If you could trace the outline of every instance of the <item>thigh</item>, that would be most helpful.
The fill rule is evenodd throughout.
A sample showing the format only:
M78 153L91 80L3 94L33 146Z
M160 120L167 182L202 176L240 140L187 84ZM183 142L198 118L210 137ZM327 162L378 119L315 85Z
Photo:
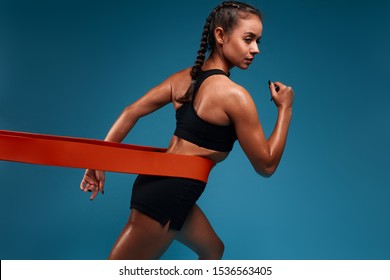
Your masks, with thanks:
M177 232L169 229L169 222L163 226L157 221L134 209L131 212L129 219L116 242L110 254L109 259L129 259L136 260L157 259L162 255L172 242Z
M205 215L199 206L195 205L191 210L183 226L181 231L176 234L175 239L187 246L193 250L198 254L200 259L219 259L222 257L224 246L222 242L215 232L213 228Z
M184 223L189 213L204 190L205 186L205 183L195 180L173 177L159 176L139 175L133 187L131 202L131 208L136 209L154 219L158 221L164 226L170 220L170 228L179 231Z

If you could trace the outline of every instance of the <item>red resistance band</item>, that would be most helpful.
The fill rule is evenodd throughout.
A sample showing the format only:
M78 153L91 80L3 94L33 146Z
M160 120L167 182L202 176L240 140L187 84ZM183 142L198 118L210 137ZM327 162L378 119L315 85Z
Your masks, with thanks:
M214 165L213 161L202 157L196 156L174 154L166 153L166 149L151 147L133 145L90 139L49 135L18 132L0 130L0 160L28 163L44 165L91 169L125 173L168 176L194 179L207 182L209 174Z

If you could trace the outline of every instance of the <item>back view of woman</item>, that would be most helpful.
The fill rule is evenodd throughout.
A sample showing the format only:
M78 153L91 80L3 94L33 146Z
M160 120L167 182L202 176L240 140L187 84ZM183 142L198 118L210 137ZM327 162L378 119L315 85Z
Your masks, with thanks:
M237 140L256 171L263 176L271 176L277 168L285 146L292 113L292 107L294 94L292 88L278 82L270 83L270 93L279 113L275 127L270 137L266 140L252 96L241 86L230 80L228 71L235 67L245 70L250 66L256 55L260 53L259 46L263 27L261 14L256 8L241 2L229 1L222 3L211 12L206 21L197 58L193 66L175 73L159 85L153 88L133 104L127 106L112 127L106 137L106 141L121 142L140 118L172 102L176 111L176 129L166 153L201 156L219 163L226 158ZM224 246L196 202L206 187L205 183L196 180L161 176L139 175L134 183L131 200L131 212L127 223L109 255L109 259L158 259L175 239L187 246L197 253L200 259L219 259L223 256ZM80 186L82 190L92 192L91 199L95 198L99 192L104 192L105 171L87 170ZM211 53L206 57L208 48Z

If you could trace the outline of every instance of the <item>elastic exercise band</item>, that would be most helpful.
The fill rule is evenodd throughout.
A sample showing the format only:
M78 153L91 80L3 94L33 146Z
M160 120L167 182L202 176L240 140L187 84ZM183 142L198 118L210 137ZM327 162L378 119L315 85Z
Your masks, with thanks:
M214 162L208 159L196 156L172 154L166 153L166 149L117 143L90 139L17 132L0 130L0 160L55 166L92 169L116 172L179 177L194 179L207 182L210 171L214 165Z

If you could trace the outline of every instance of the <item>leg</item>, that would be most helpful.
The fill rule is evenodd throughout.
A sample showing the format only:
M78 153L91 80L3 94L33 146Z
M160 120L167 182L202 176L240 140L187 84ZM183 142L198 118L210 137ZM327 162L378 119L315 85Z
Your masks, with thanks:
M164 227L157 221L140 212L135 209L132 209L128 222L117 240L110 254L109 259L130 259L137 260L144 259L158 259L166 250L174 239L175 235L178 232L169 229L169 222Z
M224 249L224 245L223 243L216 234L212 227L207 218L199 207L196 204L191 210L180 232L177 232L176 239L193 250L199 255L199 259L221 259L223 254Z

